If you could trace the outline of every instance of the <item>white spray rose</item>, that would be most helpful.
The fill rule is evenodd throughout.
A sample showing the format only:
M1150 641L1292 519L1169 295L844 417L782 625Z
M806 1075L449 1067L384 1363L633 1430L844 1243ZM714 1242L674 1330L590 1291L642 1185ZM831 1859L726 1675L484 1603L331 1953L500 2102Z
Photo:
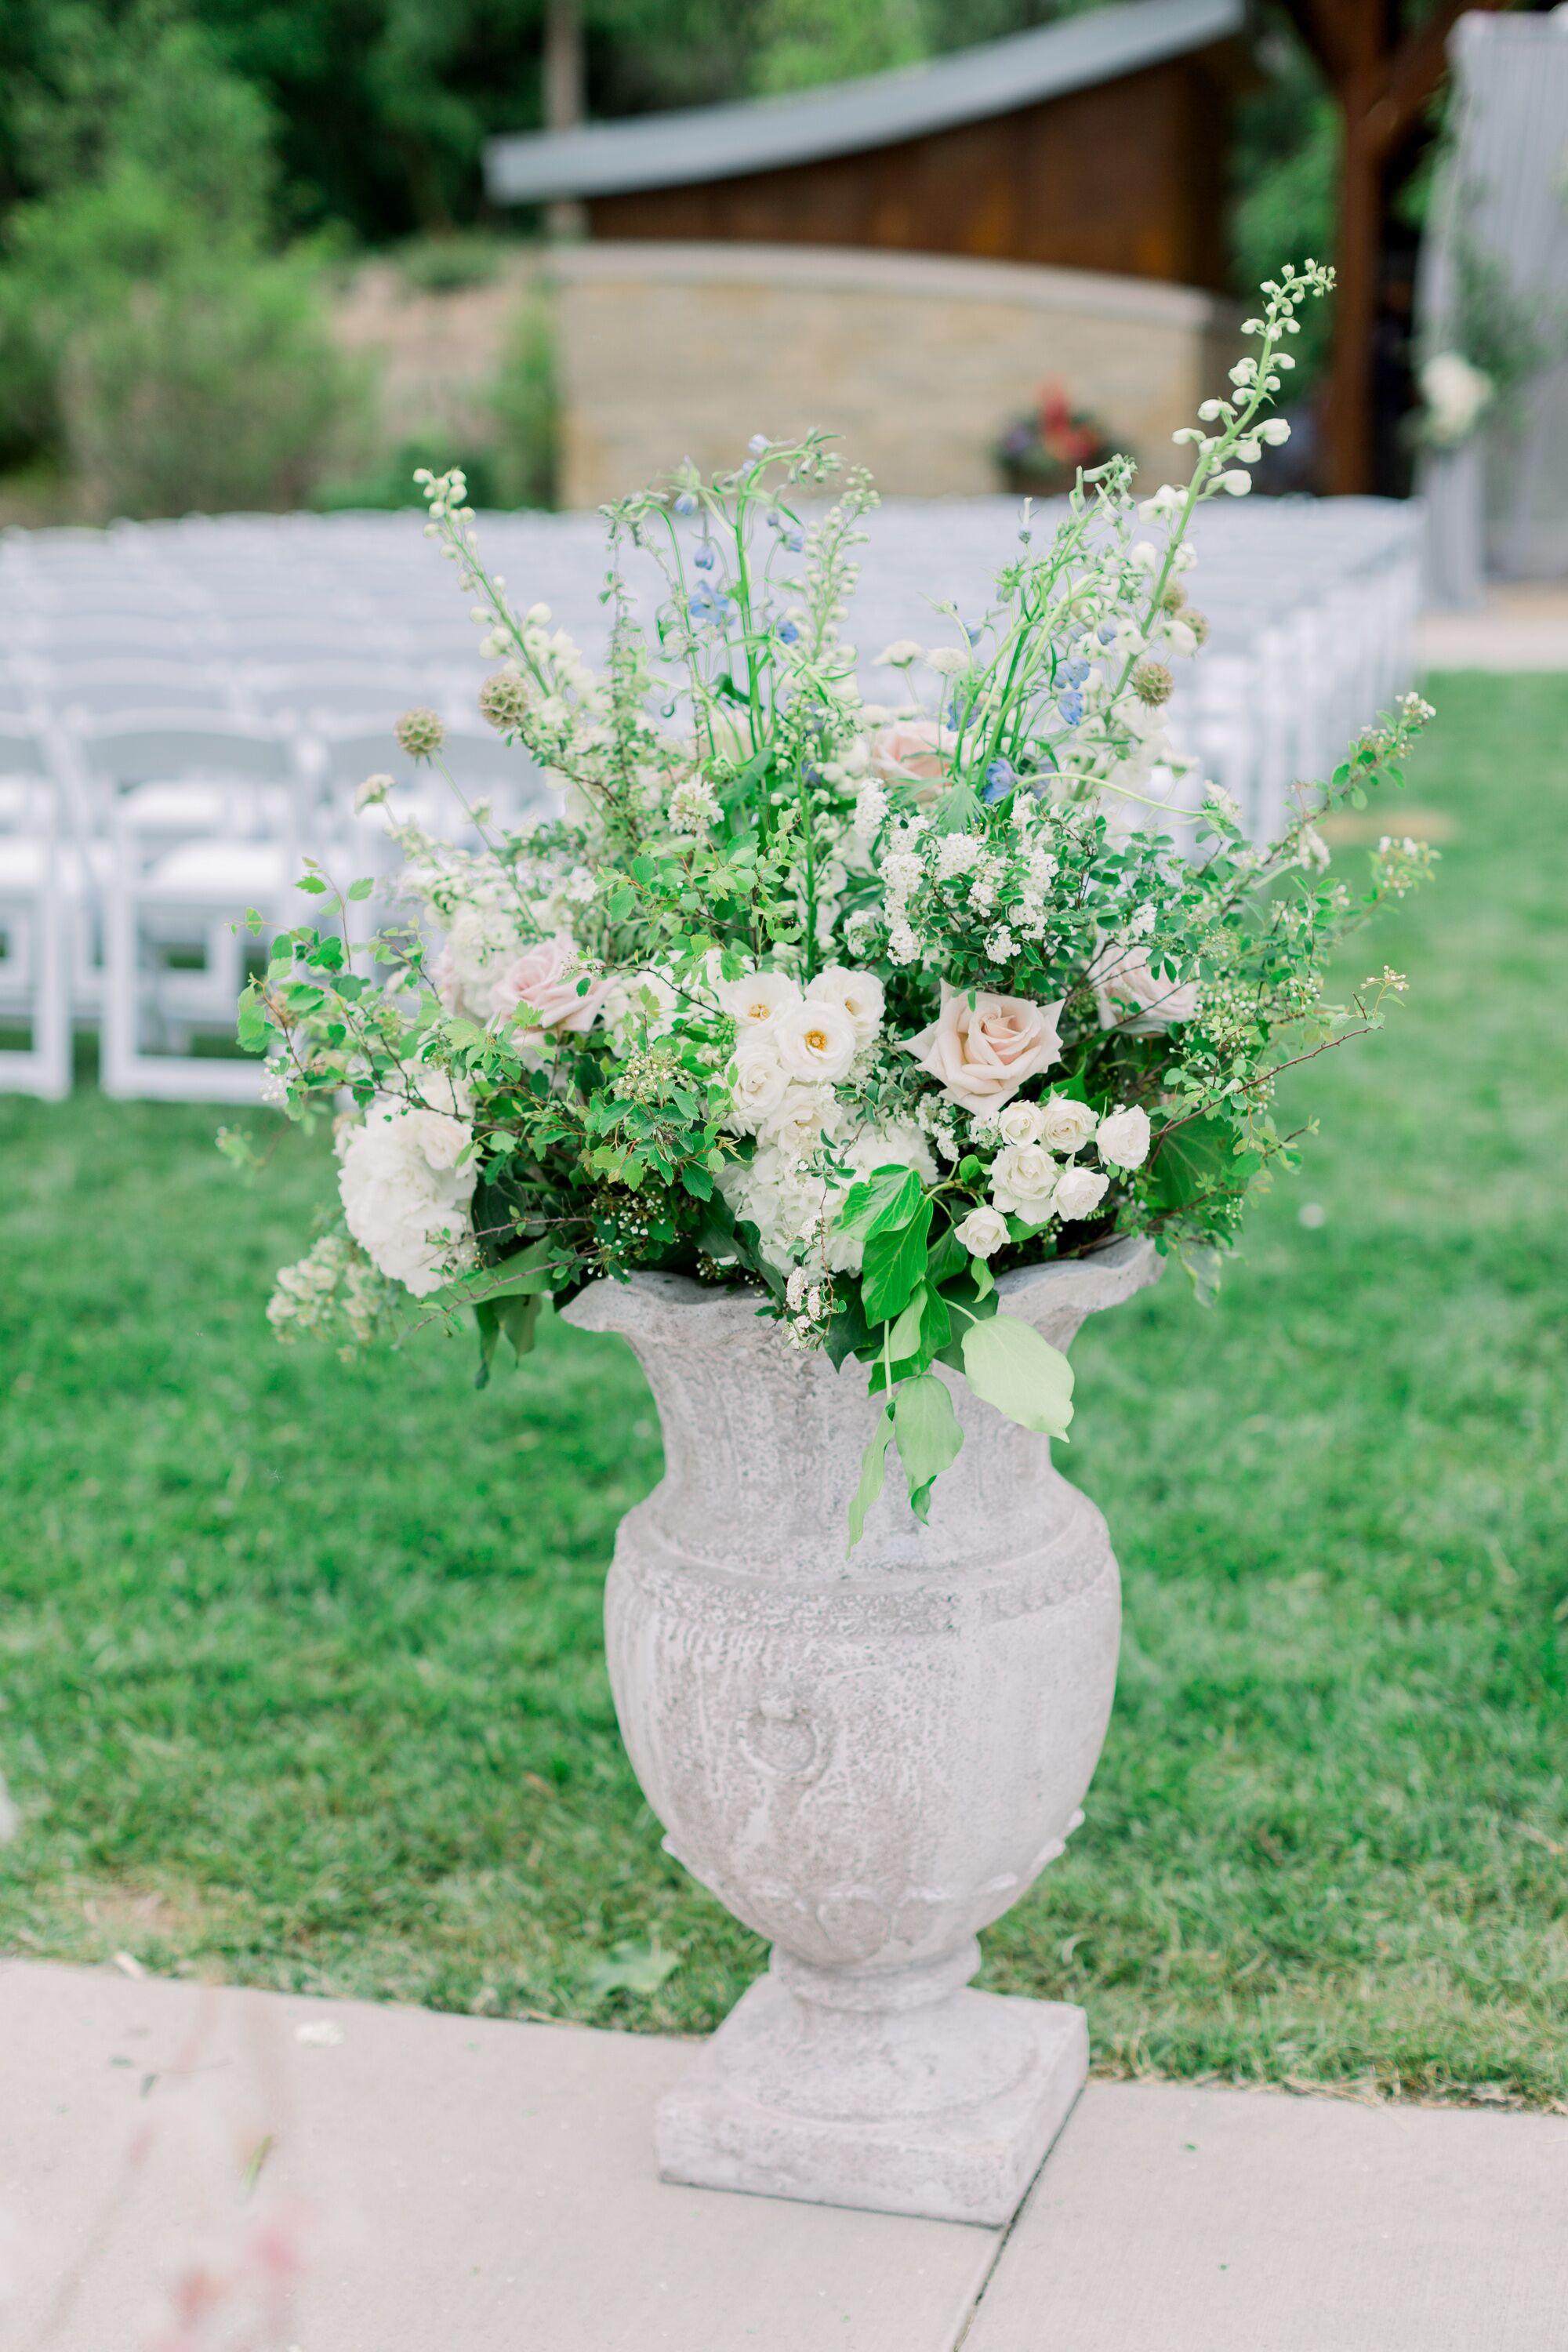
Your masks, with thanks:
M1058 1163L1041 1142L1005 1146L994 1162L991 1173L991 1200L997 1210L1017 1214L1032 1224L1044 1223L1051 1213L1051 1202L1058 1174Z
M972 1256L987 1259L1005 1244L1009 1238L1005 1219L997 1209L982 1205L973 1210L955 1228L955 1237Z
M1052 1139L1046 1133L1045 1115L1041 1106L1034 1102L1016 1101L1009 1104L994 1118L994 1129L1005 1143L1012 1145L1034 1143Z
M1052 1096L1043 1106L1043 1139L1055 1150L1064 1154L1075 1153L1096 1133L1097 1117L1087 1104L1064 1096Z
M873 1041L880 1027L884 1003L883 985L874 973L835 964L818 974L806 987L806 1003L829 1003L838 1005L848 1014L854 1025L858 1045L862 1047Z
M780 1108L789 1089L789 1082L765 1034L760 1036L742 1030L730 1074L732 1108L727 1124L742 1132L754 1132Z
M1147 1156L1152 1138L1148 1115L1140 1106L1118 1108L1100 1123L1095 1144L1100 1161L1107 1166L1129 1171L1141 1167Z
M789 1076L806 1081L833 1083L847 1075L859 1045L855 1020L841 1003L816 998L787 1004L773 1017L771 1024L781 1066Z
M1063 1170L1055 1188L1052 1205L1058 1214L1065 1221L1081 1220L1092 1213L1108 1188L1110 1180L1104 1173L1078 1165L1070 1165Z
M721 983L717 992L721 1006L741 1024L752 1024L759 1025L773 1023L784 1011L801 1003L801 992L792 978L779 971L756 972L734 982Z

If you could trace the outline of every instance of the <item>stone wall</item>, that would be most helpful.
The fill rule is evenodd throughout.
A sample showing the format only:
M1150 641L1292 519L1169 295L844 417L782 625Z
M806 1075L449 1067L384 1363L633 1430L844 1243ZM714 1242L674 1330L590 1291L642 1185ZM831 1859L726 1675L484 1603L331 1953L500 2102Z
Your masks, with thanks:
M838 432L846 458L867 465L889 495L975 495L999 488L989 451L999 431L1049 378L1094 415L1155 481L1177 476L1184 455L1170 441L1235 356L1237 311L1222 299L1187 289L1089 272L858 250L632 241L560 247L553 256L563 417L563 506L587 507L630 491L689 454L705 472L734 466L753 432L782 439L817 425Z

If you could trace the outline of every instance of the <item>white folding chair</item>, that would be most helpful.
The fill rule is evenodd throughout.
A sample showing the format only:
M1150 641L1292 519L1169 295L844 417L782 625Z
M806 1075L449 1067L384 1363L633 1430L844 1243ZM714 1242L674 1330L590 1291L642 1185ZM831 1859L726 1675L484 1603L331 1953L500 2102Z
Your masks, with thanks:
M108 795L110 853L104 888L104 974L101 1063L102 1088L112 1097L250 1102L258 1097L263 1074L254 1062L195 1056L187 1049L199 1034L232 1034L235 1003L244 981L249 939L244 918L254 908L263 919L263 942L291 920L301 903L292 896L302 851L310 845L310 784L292 744L276 730L163 727L100 737L84 750Z
M45 752L35 734L0 720L0 1026L28 1030L28 1045L0 1047L0 1091L27 1093L51 1100L65 1097L71 1085L71 1034L67 981L66 941L57 789Z

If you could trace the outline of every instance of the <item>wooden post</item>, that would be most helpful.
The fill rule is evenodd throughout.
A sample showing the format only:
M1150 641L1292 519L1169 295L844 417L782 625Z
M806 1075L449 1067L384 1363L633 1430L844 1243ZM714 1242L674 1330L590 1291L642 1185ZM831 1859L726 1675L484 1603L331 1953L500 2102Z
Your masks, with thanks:
M1333 344L1325 414L1325 474L1327 488L1338 494L1363 493L1372 488L1373 364L1390 154L1417 126L1421 111L1444 76L1447 36L1463 6L1490 10L1508 5L1508 0L1438 0L1422 23L1402 34L1397 5L1387 0L1284 0L1288 11L1327 81L1341 111L1341 147Z
M585 81L581 0L546 0L543 54L543 108L546 130L556 132L577 128L585 113ZM553 200L546 208L546 231L552 239L581 238L587 231L587 209L579 198L568 197Z

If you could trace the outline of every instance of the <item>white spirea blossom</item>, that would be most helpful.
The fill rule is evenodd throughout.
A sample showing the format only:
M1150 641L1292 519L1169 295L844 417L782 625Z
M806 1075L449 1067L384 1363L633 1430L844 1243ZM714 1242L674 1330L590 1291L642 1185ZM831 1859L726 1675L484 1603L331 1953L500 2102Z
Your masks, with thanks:
M473 1255L468 1210L478 1172L472 1157L457 1164L471 1141L469 1097L450 1077L437 1070L409 1064L404 1071L409 1100L378 1096L360 1123L339 1137L340 1193L349 1231L382 1272L420 1297L439 1287Z

